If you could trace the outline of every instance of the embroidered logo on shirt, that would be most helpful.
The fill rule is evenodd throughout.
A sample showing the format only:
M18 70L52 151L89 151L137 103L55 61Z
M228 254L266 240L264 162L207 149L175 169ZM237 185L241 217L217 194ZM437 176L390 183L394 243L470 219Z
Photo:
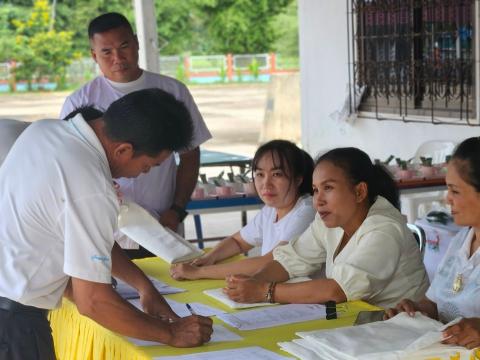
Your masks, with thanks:
M94 255L92 255L91 258L92 261L99 261L103 263L103 264L107 264L110 260L110 258L106 256Z

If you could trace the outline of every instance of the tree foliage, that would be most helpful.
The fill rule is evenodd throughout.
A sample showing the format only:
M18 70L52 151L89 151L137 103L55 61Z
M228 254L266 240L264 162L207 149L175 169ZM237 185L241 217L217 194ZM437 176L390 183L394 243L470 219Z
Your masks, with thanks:
M72 32L50 29L51 14L51 10L47 0L35 0L33 7L28 17L25 21L13 19L12 22L15 27L15 46L13 54L15 60L19 62L16 72L17 79L18 78L27 80L31 89L31 82L34 78L39 79L43 75L47 74L55 78L55 79L60 86L64 83L66 66L71 62L72 58L71 47L72 49Z

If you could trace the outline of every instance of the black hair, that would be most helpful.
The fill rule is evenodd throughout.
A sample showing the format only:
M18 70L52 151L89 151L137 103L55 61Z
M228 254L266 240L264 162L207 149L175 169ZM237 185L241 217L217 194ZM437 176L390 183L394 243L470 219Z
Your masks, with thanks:
M89 23L88 30L88 35L89 39L93 38L95 34L105 32L117 28L124 27L134 34L132 27L130 23L125 16L119 13L115 12L110 12L101 15L95 18Z
M133 147L136 154L145 154L149 156L156 156L163 150L177 151L188 148L192 139L193 125L190 113L184 104L172 95L157 88L151 88L133 92L113 102L106 111L103 117L105 125L105 134L110 140L130 143Z
M252 169L254 173L258 167L258 163L263 156L267 153L270 153L275 167L281 169L289 179L291 184L297 177L302 177L303 179L300 185L298 186L297 191L300 196L306 194L312 194L312 177L314 165L312 157L305 151L299 148L292 142L285 140L272 140L260 146L257 150L252 161ZM279 163L275 163L275 155L277 156Z
M459 174L463 180L474 187L477 192L480 192L480 137L472 137L465 140L457 146L452 155L450 161L452 161L457 169Z
M363 181L367 184L369 205L373 205L378 195L385 197L395 208L400 209L399 194L395 181L387 170L381 165L373 164L369 156L360 149L352 147L346 147L344 148L337 148L329 151L319 157L316 161L315 166L319 165L322 162L327 161L342 169L352 184L356 185Z
M74 110L67 115L63 120L68 120L74 117L78 114L81 114L83 118L86 122L97 119L103 116L103 112L95 108L91 105L87 105L85 106L79 107Z

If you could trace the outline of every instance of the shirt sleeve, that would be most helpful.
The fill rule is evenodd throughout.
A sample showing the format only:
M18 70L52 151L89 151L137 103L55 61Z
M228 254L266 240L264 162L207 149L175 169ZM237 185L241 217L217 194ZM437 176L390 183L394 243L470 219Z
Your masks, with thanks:
M302 206L294 213L292 217L288 223L282 230L282 235L280 241L284 241L289 242L293 239L297 238L305 231L315 218L315 210L310 206Z
M334 265L332 269L331 278L337 282L344 292L348 301L369 298L382 291L391 280L397 269L401 253L401 248L394 234L386 229L378 229L365 234L358 240L357 247L346 261Z
M308 228L298 237L294 239L288 244L276 247L273 252L274 259L280 263L288 273L290 278L309 275L320 269L325 262L327 253L323 242L326 237L325 227L319 218L315 218Z
M103 194L99 195L94 195L71 201L71 203L67 204L64 213L64 232L65 236L64 271L67 275L89 281L103 283L110 283L111 279L111 253L114 242L113 232L117 226L117 218L118 210L114 200Z
M263 242L263 225L266 209L265 205L258 214L256 214L254 218L245 225L240 231L240 236L249 244L253 246L261 246Z
M194 125L193 138L189 148L182 152L188 151L197 147L211 138L212 136L206 125L204 120L190 92L186 86L183 86L182 96L182 100L184 104L189 111Z
M60 119L63 119L68 115L74 110L76 109L76 107L73 103L71 99L71 96L68 96L65 100L60 113Z

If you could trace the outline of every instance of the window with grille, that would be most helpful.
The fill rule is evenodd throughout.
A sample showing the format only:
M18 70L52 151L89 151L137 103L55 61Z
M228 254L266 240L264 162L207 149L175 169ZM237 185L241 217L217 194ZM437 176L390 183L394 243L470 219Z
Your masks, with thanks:
M474 24L477 11L474 0L349 0L349 62L351 66L350 80L351 84L351 109L381 119L478 125L475 96L476 91Z

